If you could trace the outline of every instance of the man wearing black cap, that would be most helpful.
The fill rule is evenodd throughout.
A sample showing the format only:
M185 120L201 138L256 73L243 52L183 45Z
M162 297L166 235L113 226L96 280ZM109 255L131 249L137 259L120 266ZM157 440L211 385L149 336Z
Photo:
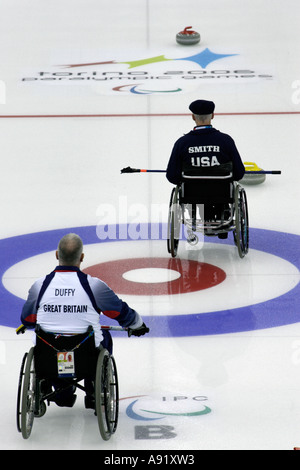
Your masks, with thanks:
M212 127L211 121L214 117L215 104L211 101L201 100L196 100L190 104L189 108L192 113L192 117L196 125L193 130L176 141L171 154L167 168L166 175L168 181L176 185L181 182L183 169L196 169L215 167L225 163L232 162L233 178L236 181L240 180L245 173L245 169L234 141L229 135L220 132Z

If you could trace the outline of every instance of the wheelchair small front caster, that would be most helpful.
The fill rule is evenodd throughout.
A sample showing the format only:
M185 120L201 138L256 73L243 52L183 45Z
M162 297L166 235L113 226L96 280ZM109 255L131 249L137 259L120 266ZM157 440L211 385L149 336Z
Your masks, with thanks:
M198 245L197 244L199 240L198 236L193 233L191 233L188 235L187 242L192 246Z

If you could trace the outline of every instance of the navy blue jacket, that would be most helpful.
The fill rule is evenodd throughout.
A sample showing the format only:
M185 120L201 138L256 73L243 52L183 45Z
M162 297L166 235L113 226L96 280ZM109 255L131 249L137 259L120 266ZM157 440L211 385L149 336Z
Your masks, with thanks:
M236 182L241 179L246 171L234 141L230 136L219 131L210 126L197 126L191 131L177 140L174 145L167 168L166 175L168 181L174 184L179 184L182 180L182 173L183 169L195 169L214 167L225 163L232 162L233 168L233 178Z

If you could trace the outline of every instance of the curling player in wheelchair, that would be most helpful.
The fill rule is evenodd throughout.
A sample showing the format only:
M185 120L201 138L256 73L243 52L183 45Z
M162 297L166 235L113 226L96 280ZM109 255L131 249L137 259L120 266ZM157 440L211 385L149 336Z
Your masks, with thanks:
M88 327L92 326L94 332L95 348L106 348L112 355L112 339L109 330L101 330L100 321L100 313L116 320L120 326L128 328L128 335L140 336L149 332L140 315L119 298L104 282L97 278L86 274L79 269L84 257L82 239L76 234L71 233L64 236L59 242L56 257L59 263L57 267L48 275L36 281L29 290L28 297L23 307L21 315L21 321L25 328L36 328L37 324L42 331L69 336L87 332ZM59 406L72 407L76 400L75 387L56 395L54 402ZM94 404L89 396L85 396L85 407L94 409ZM59 378L46 385L58 389L60 385ZM94 385L92 381L84 384L90 391Z
M220 171L232 171L232 177L233 181L239 181L244 176L245 168L234 141L232 137L212 127L211 121L214 117L215 104L211 101L203 100L196 100L190 104L189 108L196 126L189 133L179 138L174 144L168 164L166 172L166 176L169 182L179 186L183 179L182 172L197 175L213 173ZM203 217L206 221L211 220L218 216L223 207L216 205L205 204L205 213ZM218 237L225 238L228 234L223 234Z

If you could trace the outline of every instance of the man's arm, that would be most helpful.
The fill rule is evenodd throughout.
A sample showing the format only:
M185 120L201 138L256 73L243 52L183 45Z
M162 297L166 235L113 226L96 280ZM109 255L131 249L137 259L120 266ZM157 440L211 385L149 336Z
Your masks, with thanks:
M21 313L21 322L25 327L30 328L34 328L36 323L37 313L37 301L43 280L38 280L33 284L28 293L28 296Z
M129 307L127 303L123 301L115 294L111 288L107 286L104 282L98 279L91 277L89 280L89 282L97 305L104 315L117 321L119 325L125 327L129 327L132 329L140 328L143 323L141 316L133 309Z
M239 181L244 176L245 172L245 168L238 150L234 141L231 137L230 139L230 151L233 164L233 177L235 181Z
M166 172L166 176L169 182L176 185L180 183L182 178L182 164L180 154L180 146L178 142L179 141L177 141L174 146L171 153Z

